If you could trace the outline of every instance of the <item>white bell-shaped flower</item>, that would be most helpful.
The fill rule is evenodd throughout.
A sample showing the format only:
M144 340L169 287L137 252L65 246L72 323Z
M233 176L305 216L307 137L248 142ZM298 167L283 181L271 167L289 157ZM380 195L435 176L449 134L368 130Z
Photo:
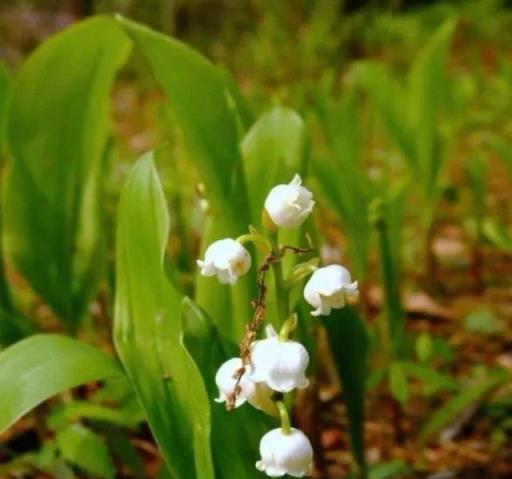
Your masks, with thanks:
M242 377L239 383L240 389L235 402L235 407L239 407L248 401L252 406L269 414L275 416L277 412L276 408L271 398L273 392L265 383L257 384L248 378L247 371ZM233 393L237 382L236 375L243 365L241 358L230 358L221 365L216 374L215 381L219 391L219 396L215 401L220 403L227 401L229 396Z
M266 383L272 390L284 393L289 392L296 388L304 388L308 386L309 382L305 375L305 372L309 362L309 355L305 347L300 342L289 340L281 340L272 326L268 325L266 330L267 332L267 338L262 340L255 341L251 350L251 361L252 369L248 377L253 381L259 383Z
M288 184L283 184L275 186L268 195L265 202L265 210L272 221L276 226L284 228L294 228L300 226L311 212L315 204L312 193L302 185L302 180L299 175L295 175L292 181Z
M302 431L291 427L290 433L286 433L280 428L271 431L264 435L260 443L260 448L261 460L256 463L257 469L266 473L267 476L274 477L280 477L287 474L293 477L302 477L311 475L313 466L313 451L312 446L309 440Z
M197 260L197 264L201 269L202 276L213 276L217 275L219 281L223 284L235 284L239 277L247 273L251 265L251 257L249 253L243 245L235 240L227 238L212 243L206 250L204 260Z
M304 298L315 310L310 313L314 316L329 315L332 309L339 309L345 306L347 298L357 298L358 294L358 285L357 281L352 282L351 275L347 269L339 265L330 265L317 269L311 276L306 285L304 291Z

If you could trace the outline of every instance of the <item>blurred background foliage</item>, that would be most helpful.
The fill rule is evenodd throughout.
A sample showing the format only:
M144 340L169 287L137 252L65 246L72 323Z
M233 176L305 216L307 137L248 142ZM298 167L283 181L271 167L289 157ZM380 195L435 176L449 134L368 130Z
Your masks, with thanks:
M320 356L311 369L319 378L311 397L299 398L296 419L315 441L319 477L336 477L355 472L335 364L345 385L353 381L356 389L342 392L351 416L362 423L351 431L356 461L362 464L362 430L366 430L370 478L417 477L511 477L512 397L510 391L512 297L510 293L512 264L512 2L495 0L442 1L268 0L149 0L3 1L0 5L0 144L3 162L3 241L8 253L0 268L0 345L4 347L34 332L70 333L111 353L116 264L115 233L122 183L135 159L153 148L171 220L159 196L159 228L170 229L165 270L173 284L172 293L153 301L187 311L186 316L203 323L202 342L215 341L212 320L224 335L235 341L243 329L253 289L244 283L233 297L211 283L195 279L195 261L202 247L221 233L242 234L248 218L259 228L258 207L270 186L300 171L319 199L315 221L307 226L324 262L348 263L361 283L360 313L368 329L364 332L352 308L324 323L326 333L301 323L302 339ZM78 471L92 477L155 477L162 463L131 390L104 356L93 353L90 367L80 368L81 355L69 362L68 369L84 378L57 385L63 390L94 378L90 370L96 367L105 385L100 389L90 386L65 394L10 430L0 448L0 475L37 473L44 477L72 477ZM182 40L231 73L246 102L230 87L236 118L220 98L226 81L222 72L201 61L188 94L186 80L173 78L175 44L151 48L162 40L126 22L134 48L107 19L84 29L88 47L64 64L67 48L81 49L77 29L47 47L46 39L89 15L117 13ZM129 349L121 332L130 326L127 312L116 338L118 350L138 388L150 423L167 416L154 396L169 394L165 385L148 394L136 372L146 353ZM23 191L30 159L55 150L61 168L49 175L43 162L29 172L38 180L38 188ZM190 149L194 100L214 107L196 119L206 141ZM127 232L118 244L135 256L137 249L129 240L152 229L130 230L129 211L118 221ZM68 342L51 337L37 345L43 351L67 351ZM242 163L250 183L232 186L226 177ZM185 362L194 381L201 381L192 361L181 346L172 353ZM88 65L96 65L98 52L105 52L100 75L89 82ZM43 394L13 409L18 416L42 400ZM41 142L33 142L32 118L47 135ZM147 376L161 375L156 354L147 365ZM128 292L127 284L122 293L129 297L151 297L154 290ZM90 97L98 100L94 123L87 116ZM59 269L45 276L46 260L53 257ZM64 77L62 85L45 84L48 74ZM351 338L351 348L337 348L338 338ZM142 307L134 307L133 320L144 322ZM363 424L362 397L367 389L367 419ZM132 276L147 274L145 257ZM207 312L184 300L183 295L194 297ZM212 394L210 376L200 399ZM235 430L224 429L218 434L236 438ZM347 376L347 362L361 374ZM17 168L4 181L13 157ZM28 56L43 43L38 60ZM165 438L169 431L161 426L155 436ZM10 368L12 357L5 354L2 365ZM368 353L370 367L366 381L364 364ZM79 203L86 216L74 218ZM9 96L11 100L9 120L4 119ZM269 304L269 317L273 321L275 304ZM151 238L157 252L162 240ZM60 149L61 136L70 141ZM190 467L188 458L177 469ZM306 242L304 235L289 242ZM232 208L229 218L219 212ZM176 339L176 329L165 333Z

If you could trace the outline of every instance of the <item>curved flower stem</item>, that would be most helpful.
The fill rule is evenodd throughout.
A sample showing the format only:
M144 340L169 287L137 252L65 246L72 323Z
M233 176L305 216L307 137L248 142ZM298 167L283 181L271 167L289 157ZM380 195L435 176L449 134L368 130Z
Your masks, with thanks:
M288 340L290 334L297 326L297 314L295 313L288 317L288 318L283 324L280 330L279 335L279 340L284 341Z
M289 316L289 292L285 285L282 262L280 257L281 253L279 249L277 238L277 231L271 234L271 241L273 250L272 253L278 259L272 263L272 268L274 273L274 277L276 300L280 321L281 325L285 322Z
M283 401L280 400L275 403L280 415L281 425L284 434L290 434L291 432L290 420L289 417L288 412L285 405Z
M249 233L240 236L235 240L242 244L249 242L252 242L257 248L265 254L267 254L272 250L272 246L268 240L263 236L259 234Z

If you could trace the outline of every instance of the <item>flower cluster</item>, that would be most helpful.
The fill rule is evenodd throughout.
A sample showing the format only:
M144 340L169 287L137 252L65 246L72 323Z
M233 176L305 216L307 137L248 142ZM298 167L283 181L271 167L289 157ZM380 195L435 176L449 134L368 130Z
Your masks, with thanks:
M315 204L312 193L303 186L299 175L295 175L291 182L274 187L266 198L262 218L271 235L271 240L250 228L251 233L235 239L227 238L216 241L207 248L204 259L196 261L203 276L216 276L221 283L234 285L251 267L251 256L243 244L250 240L257 245L266 244L270 253L259 271L263 274L259 284L260 296L256 302L253 322L249 326L247 335L241 343L241 357L231 358L219 367L215 380L220 393L216 401L226 403L228 409L239 407L246 403L270 415L281 417L281 427L272 430L263 436L260 445L261 458L256 464L257 469L272 477L280 477L287 474L294 477L303 477L311 474L313 465L313 451L310 441L301 431L290 426L288 412L283 401L284 395L296 389L306 388L310 384L305 374L309 363L309 353L301 343L290 338L297 324L297 315L288 311L290 304L285 304L281 314L281 327L278 333L270 323L266 327L266 339L256 339L257 330L265 318L264 300L266 291L264 281L266 272L271 266L275 273L276 293L280 299L289 297L287 289L291 288L307 275L312 273L303 291L304 298L312 307L312 316L329 315L332 309L339 309L358 295L358 282L353 282L347 269L339 265L333 265L317 268L318 260L311 260L296 266L287 279L283 281L281 259L288 250L299 254L307 250L288 246L279 247L276 240L278 228L296 228L302 225L312 211Z

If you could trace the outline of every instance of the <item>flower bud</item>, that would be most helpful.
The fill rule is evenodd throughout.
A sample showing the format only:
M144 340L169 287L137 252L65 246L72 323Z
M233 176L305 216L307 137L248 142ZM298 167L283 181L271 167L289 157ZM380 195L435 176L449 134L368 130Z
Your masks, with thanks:
M302 431L291 427L290 433L286 433L280 428L271 431L264 435L260 443L260 448L261 460L256 463L256 468L261 471L265 472L267 476L274 477L280 477L287 474L293 477L302 477L311 475L313 466L313 450L309 440Z
M239 385L240 389L237 395L235 403L235 407L239 407L248 401L252 406L269 414L275 416L277 412L276 408L271 398L273 392L264 384L256 384L248 378L247 371L240 380ZM216 384L219 389L219 396L215 401L220 403L227 401L228 397L234 392L237 382L236 376L238 371L242 368L243 364L241 358L231 358L222 364L216 374L215 380Z
M295 175L292 181L287 185L283 184L275 186L268 195L265 202L265 211L276 226L284 228L294 228L300 226L311 212L315 204L312 193L307 189L301 185L302 181L300 175Z
M248 377L253 381L259 383L266 383L272 390L284 393L289 392L296 388L302 389L308 386L309 382L305 375L305 372L309 362L309 354L303 345L298 342L290 340L281 340L273 328L270 324L267 328L267 339L255 341L251 350L251 363L252 369Z
M202 276L217 276L221 284L235 284L240 276L244 275L250 269L251 263L251 258L249 253L242 244L235 240L227 238L214 242L207 248L204 261L197 259L197 263L201 270Z
M352 282L350 273L347 269L339 265L330 265L318 269L313 273L306 285L304 291L304 299L316 309L310 313L314 316L325 315L329 315L332 309L339 309L345 306L347 298L357 298L358 294L358 281Z

